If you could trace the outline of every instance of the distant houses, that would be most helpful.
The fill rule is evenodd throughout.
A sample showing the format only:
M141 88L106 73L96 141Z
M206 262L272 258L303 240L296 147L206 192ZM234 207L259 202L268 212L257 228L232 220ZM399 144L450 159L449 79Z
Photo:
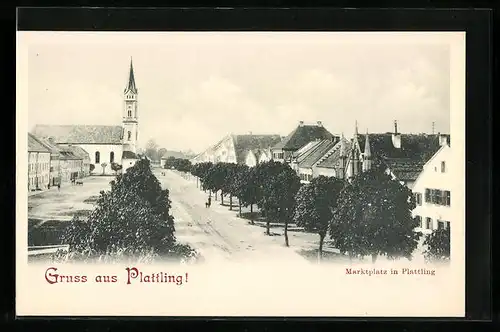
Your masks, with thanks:
M427 176L423 175L424 167L438 152L446 149L450 144L450 136L441 134L403 134L398 131L396 120L393 132L359 134L356 123L353 137L349 139L341 135L334 135L324 127L321 121L310 125L300 121L298 126L284 138L279 135L228 135L191 160L193 163L206 162L226 162L242 164L252 167L260 163L272 160L289 164L300 178L301 183L309 183L312 179L322 175L340 178L348 181L358 174L369 170L376 166L410 189L414 188L416 181L426 181ZM434 223L432 227L437 227L434 221L439 217L430 217Z
M302 121L300 121L298 126L291 133L278 143L272 146L271 151L273 160L284 162L291 162L293 158L293 153L312 141L319 140L334 140L334 135L324 128L322 123L320 120L315 124L306 124Z
M73 145L58 145L51 139L40 138L28 132L28 162L29 166L28 173L28 191L33 191L44 190L85 177L90 175L90 156L83 148Z
M269 160L271 157L271 147L275 145L281 141L281 135L256 135L252 134L240 135L235 135L231 134L226 136L214 145L209 148L192 159L192 163L194 164L202 162L223 162L241 164L249 163L249 166L255 166L257 162L261 162L264 160Z

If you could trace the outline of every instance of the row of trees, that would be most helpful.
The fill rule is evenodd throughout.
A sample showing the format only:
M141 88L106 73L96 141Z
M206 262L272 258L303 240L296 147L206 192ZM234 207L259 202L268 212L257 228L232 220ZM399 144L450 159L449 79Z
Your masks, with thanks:
M348 182L334 177L318 176L309 183L301 185L297 174L286 164L272 161L260 164L251 168L231 163L201 163L190 166L184 160L172 160L172 166L176 169L191 173L199 179L203 190L208 190L216 196L219 191L223 205L225 195L229 196L229 207L233 208L233 196L238 198L240 216L242 206L250 208L251 222L253 223L253 207L257 204L266 220L266 234L270 235L270 221L277 221L284 224L285 245L289 246L288 229L289 222L293 222L307 231L317 233L319 237L319 257L321 257L325 238L329 235L333 245L343 253L348 253L351 258L371 255L374 262L380 254L389 258L406 257L410 260L422 234L413 230L419 226L417 219L412 217L412 211L416 206L412 191L388 175L380 167L373 167L371 171L364 172ZM436 230L432 235L428 236L424 244L427 248L425 255L428 260L441 260L449 257L449 230Z
M186 172L187 173L191 171L191 167L192 167L191 163L188 159L176 158L172 156L172 157L167 158L165 162L164 168L169 169L175 169L182 172Z
M110 257L118 256L146 258L162 257L183 258L195 256L196 252L188 246L177 243L175 236L174 219L170 212L171 202L169 198L169 191L162 189L158 180L151 171L148 159L140 160L124 174L117 175L116 180L111 181L111 191L101 191L95 208L85 220L75 216L63 233L62 242L70 246L70 255L86 259L105 256Z

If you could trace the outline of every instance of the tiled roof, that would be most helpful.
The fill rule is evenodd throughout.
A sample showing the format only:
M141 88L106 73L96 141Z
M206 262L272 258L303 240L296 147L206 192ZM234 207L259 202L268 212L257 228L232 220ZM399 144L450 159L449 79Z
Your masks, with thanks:
M316 167L329 168L337 168L339 162L340 154L340 150L341 144L339 141L333 148L329 150L325 156L325 158L318 163ZM344 142L346 151L348 154L351 148L351 142L348 140L344 138Z
M318 139L331 139L333 135L321 125L300 125L280 142L273 146L273 149L281 149L291 151L297 150L305 145L309 142Z
M399 180L415 180L423 169L423 165L440 149L439 135L419 134L400 134L401 138L401 148L395 148L392 142L392 133L386 133L384 134L369 134L370 147L373 159L381 162L386 165ZM362 153L363 152L366 138L365 135L359 135L359 142Z
M38 138L35 138L51 152L51 158L53 159L57 159L60 155L60 149L57 145L53 144L47 140L36 137Z
M67 147L61 147L60 152L60 159L63 160L83 160L83 158L82 157L75 154L72 150Z
M336 145L337 141L332 139L328 140L322 140L308 152L304 154L305 156L298 163L299 168L311 168L315 164L330 150Z
M82 159L90 159L90 157L87 151L82 148L78 146L72 145L68 146L66 146L62 147L63 150L72 152L73 154L74 155Z
M279 135L253 135L249 134L247 135L232 135L233 140L235 149L237 163L241 164L245 162L246 157L249 151L262 150L266 149L274 145L282 139Z
M313 147L317 145L322 140L314 140L309 142L296 151L295 150L292 154L293 158L298 158Z
M28 152L34 152L51 153L51 150L45 146L33 135L29 133L28 134Z
M122 155L122 159L139 159L137 155L134 152L130 151L123 151Z
M417 161L425 162L431 158L440 147L438 135L418 134L400 134L401 138L401 148L395 148L392 142L392 133L387 133L383 134L369 134L369 138L372 155L387 158L405 158ZM365 139L365 135L359 135L358 141L362 152L364 151Z
M123 130L121 126L89 125L36 125L32 132L36 136L48 139L48 138L52 137L55 143L60 144L122 144Z

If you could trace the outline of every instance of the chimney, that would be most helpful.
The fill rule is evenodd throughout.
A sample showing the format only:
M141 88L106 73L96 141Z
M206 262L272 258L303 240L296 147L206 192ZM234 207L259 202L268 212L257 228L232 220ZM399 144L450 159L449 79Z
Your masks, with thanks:
M397 125L397 121L395 119L394 124L394 132L392 135L392 141L393 145L396 149L400 149L401 147L401 135L402 134L398 133Z
M322 127L322 121L317 121L317 126Z
M446 135L438 133L439 141L439 145L441 146L448 145L448 139Z
M304 122L303 121L299 121L299 126L303 126L304 124Z

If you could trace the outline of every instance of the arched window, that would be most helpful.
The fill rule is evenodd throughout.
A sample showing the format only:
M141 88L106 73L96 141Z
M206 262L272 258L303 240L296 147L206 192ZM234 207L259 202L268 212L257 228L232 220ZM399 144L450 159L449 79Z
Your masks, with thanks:
M128 139L130 142L131 138L131 131L128 131Z
M110 163L113 163L114 161L114 152L110 152Z
M100 161L100 153L101 152L97 151L95 153L95 163L99 163Z

